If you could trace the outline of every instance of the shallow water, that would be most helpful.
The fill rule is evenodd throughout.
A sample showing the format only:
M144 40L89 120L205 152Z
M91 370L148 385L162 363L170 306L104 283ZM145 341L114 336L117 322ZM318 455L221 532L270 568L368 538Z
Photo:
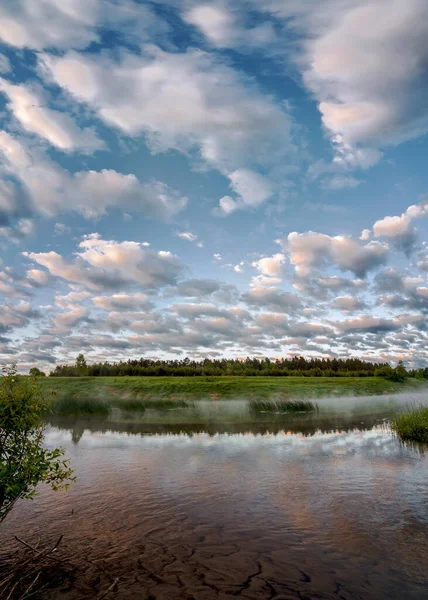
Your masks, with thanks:
M120 576L117 591L106 598L176 599L261 598L421 599L428 597L428 455L422 447L403 446L391 433L387 421L399 406L412 401L425 402L424 396L321 400L319 413L308 415L250 415L245 402L215 402L192 409L142 415L115 413L107 420L55 420L47 430L48 445L64 445L79 478L69 491L53 493L45 488L33 503L20 503L2 527L4 546L12 547L12 537L54 539L64 532L64 550L78 559L81 567L72 589L48 597L67 598L96 597Z

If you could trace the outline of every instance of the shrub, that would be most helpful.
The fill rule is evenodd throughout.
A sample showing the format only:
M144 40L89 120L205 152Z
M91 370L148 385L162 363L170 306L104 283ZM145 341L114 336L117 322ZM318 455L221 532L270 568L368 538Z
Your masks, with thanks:
M38 483L44 482L56 489L67 487L72 478L72 471L69 467L68 461L63 459L64 451L60 448L51 450L44 447L44 428L41 419L48 407L34 378L18 377L15 365L8 369L3 369L3 375L0 380L0 522L6 517L18 499L23 498L30 499L34 497Z

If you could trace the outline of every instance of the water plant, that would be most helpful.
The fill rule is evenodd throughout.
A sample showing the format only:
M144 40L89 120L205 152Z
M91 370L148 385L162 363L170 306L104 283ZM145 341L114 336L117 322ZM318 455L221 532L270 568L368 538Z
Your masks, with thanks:
M249 402L250 409L253 411L258 412L286 413L307 412L315 412L318 408L316 404L310 401L295 399L282 399L274 400L254 399Z
M413 406L407 412L399 413L391 424L392 430L404 441L411 441L428 443L428 407L424 406Z
M133 412L144 412L146 408L144 401L138 398L128 398L120 400L120 402L114 403L114 406L121 409L121 410Z
M91 398L75 396L65 396L54 400L51 405L51 409L54 415L74 416L78 416L98 414L102 414L106 415L110 412L110 407L109 403L102 399L98 398Z

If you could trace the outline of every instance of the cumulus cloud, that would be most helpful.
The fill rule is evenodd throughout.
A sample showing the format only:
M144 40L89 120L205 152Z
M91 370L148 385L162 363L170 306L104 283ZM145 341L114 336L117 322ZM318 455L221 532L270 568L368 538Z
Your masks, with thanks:
M62 56L44 55L41 60L45 74L77 100L91 106L104 122L131 136L144 134L153 152L176 149L187 153L195 148L204 162L226 174L236 173L231 184L244 188L240 181L239 170L254 165L271 165L287 156L290 161L295 147L292 140L292 122L285 107L278 104L270 97L261 94L251 81L219 60L214 55L198 50L190 49L185 53L163 51L152 45L138 56L123 52L120 60L111 60L105 57L69 52ZM253 197L249 189L247 199L256 204L265 191Z
M266 10L278 8L284 18L291 18L292 24L307 38L302 41L303 51L302 61L304 82L319 100L319 108L325 126L332 135L339 134L351 145L361 144L371 146L402 142L425 131L428 125L427 102L428 90L424 76L424 66L428 57L426 38L428 31L428 8L424 0L409 0L405 5L399 0L374 0L370 2L309 2L280 4L275 0L266 3Z
M331 303L332 308L340 310L346 312L354 312L358 310L362 310L365 306L364 302L360 299L356 297L352 296L339 296L333 300L332 305Z
M207 4L202 3L192 7L183 13L183 19L188 23L192 24L200 30L210 43L218 47L224 48L231 47L249 47L270 44L276 37L275 31L271 23L267 21L258 25L246 27L241 25L243 17L242 13L238 14L232 9L237 7L236 5L228 7L223 5Z
M153 307L153 303L148 295L140 293L136 294L115 294L111 296L99 296L92 298L92 302L96 308L108 311L124 311L149 310Z
M39 319L41 315L39 311L33 308L29 302L22 300L16 304L8 304L0 306L0 333L4 333L15 329L24 327L30 324L31 321L35 319Z
M293 232L288 235L287 240L282 240L282 245L290 257L290 262L294 266L297 275L303 277L309 276L315 270L330 265L335 266L342 271L350 271L360 278L366 277L367 273L377 268L386 262L388 247L378 242L370 242L364 245L358 243L350 238L343 236L331 237L325 234L313 232L298 233Z
M221 198L219 202L219 208L216 214L227 215L239 209L248 208L256 208L262 204L272 196L273 192L272 186L268 179L258 173L248 169L238 169L228 175L231 187L236 194L235 198L228 196Z
M396 269L390 268L379 273L374 280L374 290L378 295L378 304L391 309L405 309L413 311L420 311L424 313L428 311L428 289L425 277L409 277L399 273Z
M133 285L139 285L149 289L155 289L170 285L174 285L184 270L184 265L172 253L163 251L157 252L145 249L140 243L131 241L118 242L102 239L99 234L91 234L83 238L79 245L79 249L74 259L68 260L54 251L44 253L24 252L24 256L46 268L52 276L58 277L72 284L76 284L92 290L100 290L107 289L114 290Z
M343 332L364 333L371 333L375 334L395 331L403 327L399 320L389 319L383 319L379 317L366 316L363 316L339 322L335 325Z
M266 308L274 312L283 312L287 313L294 312L302 307L301 301L297 295L289 292L286 292L275 287L254 287L241 296L242 301L254 308Z
M405 212L400 216L387 216L380 220L376 221L373 227L373 232L374 236L384 238L392 242L394 246L403 251L408 255L411 253L417 239L417 233L413 223L414 220L420 218L428 216L428 201L425 200L418 204L409 206Z
M262 275L269 276L282 276L284 273L284 268L286 260L286 256L282 253L278 253L270 257L265 257L253 262L252 261L252 266L258 270Z
M160 18L155 16L150 7L130 0L69 0L65 1L51 0L43 0L43 2L34 2L30 0L4 1L0 7L0 39L5 43L18 48L29 48L37 50L48 48L84 48L91 43L100 41L100 28L108 29L113 26L117 34L121 34L127 41L144 41L154 30L157 34L166 28Z
M166 295L173 296L173 295L187 297L201 297L208 296L220 290L222 286L219 281L208 279L198 279L194 278L183 281L179 284L165 290Z
M92 128L80 129L68 114L48 108L44 92L35 91L23 84L19 85L13 85L4 79L0 78L0 90L8 99L7 106L15 118L24 129L41 137L60 150L67 151L79 150L90 152L104 147L104 142L98 138Z
M112 170L105 169L101 171L80 171L72 174L51 161L36 149L27 148L15 137L3 131L0 135L0 175L8 176L12 175L19 183L20 187L8 181L0 182L0 220L8 221L10 217L28 217L35 213L51 216L63 211L76 211L87 217L95 217L105 214L108 207L117 206L143 212L149 216L167 220L185 207L188 200L163 183L155 180L148 183L142 183L132 174L125 175Z

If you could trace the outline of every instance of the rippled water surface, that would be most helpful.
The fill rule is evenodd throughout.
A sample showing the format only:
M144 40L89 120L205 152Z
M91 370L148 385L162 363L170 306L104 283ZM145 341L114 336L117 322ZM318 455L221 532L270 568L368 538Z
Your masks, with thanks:
M106 598L176 599L261 598L377 599L381 598L416 599L428 598L428 457L423 448L402 446L388 428L388 419L407 398L389 397L321 402L318 415L273 415L251 416L244 402L215 402L187 411L138 415L114 413L108 420L59 420L48 425L48 445L64 445L79 478L69 491L53 493L45 488L33 503L21 503L3 525L3 543L11 545L15 533L29 540L41 534L44 539L54 539L64 532L64 548L79 560L81 565L74 587L53 596L63 598L96 597L115 577L120 577L117 591Z

